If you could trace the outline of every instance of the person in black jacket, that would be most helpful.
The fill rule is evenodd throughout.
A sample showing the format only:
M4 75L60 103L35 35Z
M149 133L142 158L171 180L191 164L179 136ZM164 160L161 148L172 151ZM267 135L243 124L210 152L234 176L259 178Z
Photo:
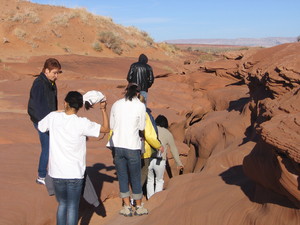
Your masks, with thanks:
M60 64L58 60L54 58L50 58L45 61L43 70L40 74L34 81L30 91L30 96L28 104L28 113L32 122L34 126L38 132L41 145L41 152L39 161L38 172L38 178L36 179L36 183L45 185L45 178L47 173L47 169L49 156L49 132L44 133L40 132L37 128L38 122L51 112L57 110L57 88L55 82L57 80L58 74L62 73Z
M153 71L151 66L146 63L148 63L148 59L146 55L142 54L139 57L138 62L133 63L130 67L127 77L128 84L129 83L135 83L139 85L140 89L140 94L144 96L146 102L147 98L148 90L152 85L154 81Z

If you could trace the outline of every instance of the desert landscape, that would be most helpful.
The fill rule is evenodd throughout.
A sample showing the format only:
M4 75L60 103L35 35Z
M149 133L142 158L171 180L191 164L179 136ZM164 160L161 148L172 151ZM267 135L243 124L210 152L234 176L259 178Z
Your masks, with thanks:
M51 56L61 61L63 72L57 80L59 109L63 109L63 99L71 89L83 93L92 90L99 90L105 94L108 100L108 113L113 103L122 97L127 84L126 77L130 64L136 61L141 52L147 55L156 79L149 92L148 106L155 117L161 113L167 117L184 165L183 175L179 174L171 154L168 155L173 177L165 176L165 190L144 201L150 212L147 216L126 218L118 214L121 207L117 177L110 149L106 149L107 136L100 141L91 139L87 143L87 167L100 202L97 208L82 200L80 204L80 225L106 224L181 225L300 225L300 42L288 43L268 48L235 48L230 51L218 51L211 53L184 49L165 43L155 43L147 33L134 27L125 27L115 24L112 19L92 14L83 9L72 9L55 6L34 4L26 1L0 0L0 32L1 36L0 67L0 143L1 147L0 178L0 225L55 225L57 204L54 196L49 196L45 187L35 183L40 147L38 136L27 113L27 105L32 82L41 71L44 61ZM89 111L81 110L79 115L101 123L98 108Z

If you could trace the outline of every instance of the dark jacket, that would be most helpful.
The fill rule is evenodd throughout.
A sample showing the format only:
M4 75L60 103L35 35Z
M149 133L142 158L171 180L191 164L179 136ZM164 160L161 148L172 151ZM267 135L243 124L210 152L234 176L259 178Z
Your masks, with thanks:
M33 123L37 124L38 122L51 112L57 110L57 89L56 84L49 81L45 74L41 73L34 81L32 87L31 86L30 96L28 104L28 109L27 111Z
M153 71L152 70L151 66L147 64L148 60L147 55L146 57L143 53L139 58L139 61L131 65L127 76L127 81L130 83L135 83L139 85L141 89L141 91L145 91L148 92L148 90L152 85L154 81Z

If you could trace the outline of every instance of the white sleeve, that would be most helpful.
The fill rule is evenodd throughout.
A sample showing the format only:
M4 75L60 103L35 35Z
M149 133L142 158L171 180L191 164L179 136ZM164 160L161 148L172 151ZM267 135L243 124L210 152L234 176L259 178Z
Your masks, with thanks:
M49 113L48 115L38 122L38 127L39 131L44 132L45 132L49 131L50 121L50 120L52 113Z
M144 105L144 103L141 108L140 119L140 123L139 130L141 130L141 131L145 129L146 114L146 109Z
M95 122L93 122L89 120L86 118L84 118L83 133L83 135L93 137L99 137L100 133L101 125Z

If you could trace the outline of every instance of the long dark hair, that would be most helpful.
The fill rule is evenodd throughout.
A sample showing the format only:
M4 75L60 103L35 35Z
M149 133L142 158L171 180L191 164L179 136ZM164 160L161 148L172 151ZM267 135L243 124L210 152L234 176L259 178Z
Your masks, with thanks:
M140 91L140 90L139 86L135 83L129 83L125 90L125 99L128 100L132 101L133 98L137 96Z
M83 105L83 98L82 94L76 91L71 91L66 95L65 100L65 102L67 102L71 108L72 108L76 109L77 112Z

